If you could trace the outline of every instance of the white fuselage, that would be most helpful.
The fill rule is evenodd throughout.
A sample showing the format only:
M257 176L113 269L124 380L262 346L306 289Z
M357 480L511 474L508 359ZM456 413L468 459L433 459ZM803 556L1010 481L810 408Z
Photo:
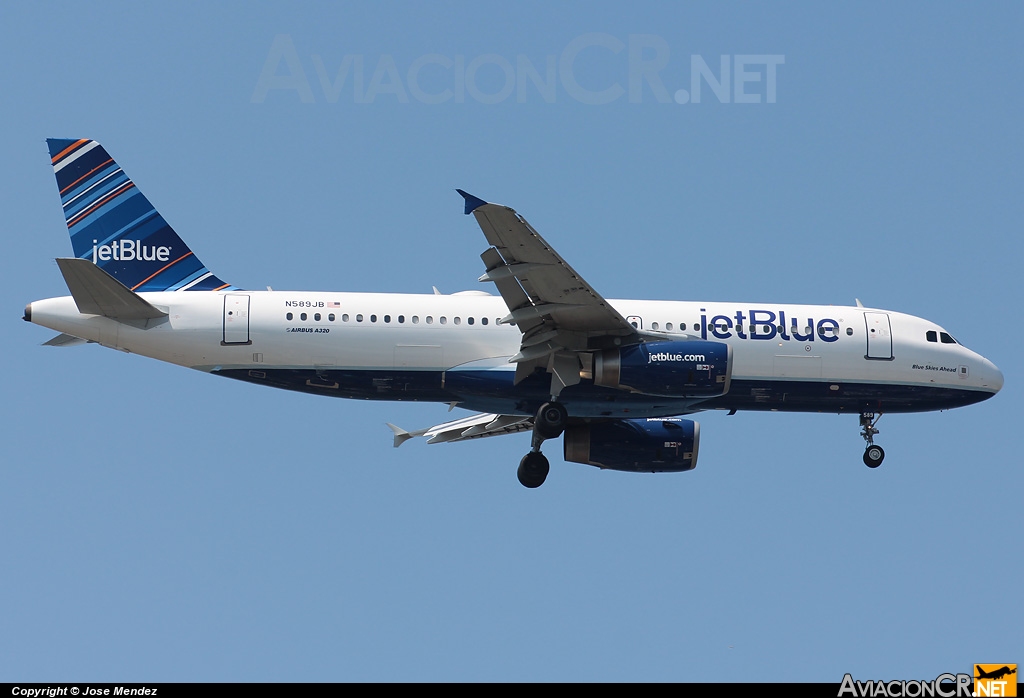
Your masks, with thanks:
M521 335L517 327L497 322L509 312L501 298L477 292L437 295L257 291L253 292L172 292L139 294L169 316L146 325L81 314L71 296L32 302L27 312L34 323L109 347L200 370L291 389L338 396L455 401L470 409L504 408L516 413L513 396L501 394L511 383L476 381L478 387L449 393L450 377L461 371L508 378L516 367L507 360L519 350ZM728 343L734 353L730 394L698 407L633 396L611 411L591 405L578 389L577 412L580 416L681 413L709 408L815 411L923 411L979 402L1002 388L1002 375L990 361L957 343L936 324L905 314L862 307L610 300L616 310L649 335L661 335L668 339L705 339ZM421 390L406 381L407 389L397 387L393 377L422 375L429 387ZM371 376L368 387L349 390L346 381ZM856 398L837 403L836 397L857 394Z

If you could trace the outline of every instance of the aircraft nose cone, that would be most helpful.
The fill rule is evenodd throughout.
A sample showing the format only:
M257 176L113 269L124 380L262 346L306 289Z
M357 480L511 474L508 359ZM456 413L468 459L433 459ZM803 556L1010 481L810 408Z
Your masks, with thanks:
M995 392L999 392L1003 386L1004 382L1004 378L1002 372L996 367L992 365L993 376L992 381L992 387Z
M999 392L1003 386L1004 382L1004 378L1002 373L990 360L982 359L983 369L981 372L982 382L982 387L992 391L993 395Z

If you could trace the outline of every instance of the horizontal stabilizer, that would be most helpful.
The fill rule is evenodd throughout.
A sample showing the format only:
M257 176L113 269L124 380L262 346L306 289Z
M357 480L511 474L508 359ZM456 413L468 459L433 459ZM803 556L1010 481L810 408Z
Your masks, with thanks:
M58 258L56 261L80 313L99 315L119 321L138 321L166 317L167 313L156 308L87 259L67 258Z
M52 338L43 344L43 346L66 347L79 345L88 343L88 340L83 339L68 334L62 333Z

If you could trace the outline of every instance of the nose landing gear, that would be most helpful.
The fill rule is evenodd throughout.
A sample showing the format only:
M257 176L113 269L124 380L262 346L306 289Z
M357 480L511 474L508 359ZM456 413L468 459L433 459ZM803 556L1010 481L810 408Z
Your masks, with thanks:
M536 488L543 484L549 472L549 464L547 458L539 451L544 440L560 437L568 421L568 414L566 408L560 403L552 401L543 404L538 411L535 418L531 452L522 458L517 473L520 483L527 488Z
M862 413L860 416L861 435L865 440L867 446L863 457L863 461L867 467L874 469L880 466L884 458L885 453L881 447L874 444L873 437L880 432L875 426L882 415L873 413Z

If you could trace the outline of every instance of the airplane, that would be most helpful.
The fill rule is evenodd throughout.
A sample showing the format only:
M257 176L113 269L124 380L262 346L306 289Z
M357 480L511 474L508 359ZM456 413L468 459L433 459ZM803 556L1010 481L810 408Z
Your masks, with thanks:
M861 305L839 306L605 299L514 210L457 190L487 239L480 282L493 284L498 296L481 290L442 294L396 294L245 290L223 281L207 269L98 142L87 139L46 140L75 257L55 260L71 295L28 303L23 319L61 333L44 344L67 347L88 342L251 383L318 395L372 400L437 402L470 410L473 415L412 432L389 423L395 448L417 436L439 444L529 431L532 449L520 461L517 478L526 488L540 487L550 471L542 444L562 436L565 461L630 472L681 472L697 466L700 426L687 416L704 410L856 413L866 446L862 461L872 469L881 465L885 451L873 441L882 414L944 410L984 401L1000 391L1004 378L994 363L965 347L941 326L920 317Z
M976 679L992 679L997 680L1009 675L1016 673L1016 665L1012 669L1008 666L1005 665L998 669L988 672L981 669L979 665L975 665L976 669Z

